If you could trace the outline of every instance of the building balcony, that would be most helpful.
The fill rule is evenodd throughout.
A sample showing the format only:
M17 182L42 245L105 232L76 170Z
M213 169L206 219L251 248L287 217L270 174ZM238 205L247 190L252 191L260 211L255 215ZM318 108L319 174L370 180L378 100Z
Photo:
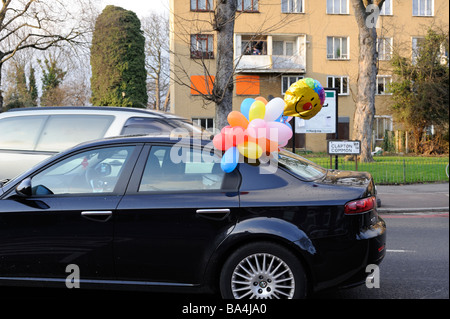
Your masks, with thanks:
M305 73L306 68L305 57L301 56L287 56L265 55L242 55L235 60L236 72L241 73Z
M235 35L235 67L237 73L282 73L301 74L306 72L306 35L293 36L291 35L284 35L273 36L269 35L256 37L247 35Z

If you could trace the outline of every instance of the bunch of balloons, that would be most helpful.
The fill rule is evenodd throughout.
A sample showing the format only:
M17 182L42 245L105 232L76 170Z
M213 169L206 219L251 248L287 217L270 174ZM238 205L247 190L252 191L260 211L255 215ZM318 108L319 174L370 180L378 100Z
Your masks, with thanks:
M237 166L240 154L246 158L255 160L260 158L264 154L269 154L278 151L279 147L285 146L293 134L292 129L288 122L292 117L283 116L285 105L285 101L280 98L275 98L268 102L264 97L259 97L255 99L247 98L241 104L240 111L233 111L229 113L227 118L229 125L223 128L219 134L215 135L213 142L215 148L225 152L221 161L221 169L227 173L232 172Z

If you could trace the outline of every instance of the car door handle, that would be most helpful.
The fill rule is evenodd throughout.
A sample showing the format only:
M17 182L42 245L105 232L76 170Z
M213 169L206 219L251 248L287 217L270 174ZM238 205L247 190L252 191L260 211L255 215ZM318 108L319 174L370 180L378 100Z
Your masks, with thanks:
M196 210L196 213L203 217L210 219L218 220L222 220L226 218L230 213L230 209L200 209Z
M110 219L112 215L112 211L83 211L82 213L81 211L81 216L86 218L90 220L101 222L105 222L109 220Z

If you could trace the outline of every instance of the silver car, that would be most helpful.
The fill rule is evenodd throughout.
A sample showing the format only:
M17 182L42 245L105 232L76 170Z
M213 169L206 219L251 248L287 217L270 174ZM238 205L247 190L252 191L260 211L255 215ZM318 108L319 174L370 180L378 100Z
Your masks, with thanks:
M196 134L202 134L202 130L187 120L168 113L132 108L110 107L40 107L36 108L27 108L13 109L0 114L0 181L12 178L52 155L83 142L100 138L124 135L147 134L166 134L180 129Z

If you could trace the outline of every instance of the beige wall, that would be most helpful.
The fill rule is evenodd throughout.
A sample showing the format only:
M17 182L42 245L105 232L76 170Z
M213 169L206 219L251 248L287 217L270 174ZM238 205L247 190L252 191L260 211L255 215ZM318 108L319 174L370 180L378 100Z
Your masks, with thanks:
M328 75L341 76L348 76L350 81L350 93L339 97L339 116L350 118L350 133L353 126L353 116L355 104L351 93L355 93L358 68L358 31L350 0L348 15L334 15L326 14L326 0L305 1L305 13L293 14L281 14L281 0L259 0L259 13L242 13L238 15L235 26L235 34L252 33L283 35L291 34L296 35L306 34L306 72L303 76L317 79L326 88ZM411 55L412 37L424 36L428 26L434 26L448 29L449 21L449 0L434 0L434 17L412 17L412 0L393 0L393 14L389 16L381 16L377 29L379 37L392 37L394 50L404 50L402 54ZM189 75L204 75L203 67L189 57L189 34L200 33L214 34L209 23L213 19L211 13L200 13L190 12L190 0L172 0L172 23L173 31L171 44L176 56L172 55L172 72L189 84ZM205 102L201 98L191 95L189 87L172 81L171 94L172 112L188 118L214 117L214 104ZM327 36L336 36L349 37L350 45L349 60L335 61L327 59ZM281 73L264 74L260 73L261 96L281 97ZM326 151L325 134L306 134L306 148L315 151ZM376 96L376 115L388 115L390 102L389 96ZM387 75L391 74L388 62L380 61L378 75ZM256 96L235 96L233 108L238 110L243 99ZM215 60L204 60L209 64L211 74L215 74Z

